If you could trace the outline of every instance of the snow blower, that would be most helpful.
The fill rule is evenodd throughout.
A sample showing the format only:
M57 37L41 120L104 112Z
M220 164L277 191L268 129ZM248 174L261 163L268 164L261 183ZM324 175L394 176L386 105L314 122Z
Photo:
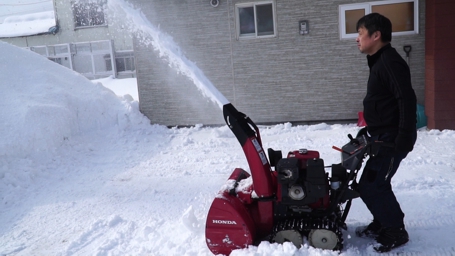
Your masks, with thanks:
M289 152L284 159L281 152L268 148L268 159L263 148L259 129L250 118L236 109L232 104L228 103L223 106L223 114L226 123L241 144L250 169L250 174L241 168L236 168L215 198L209 210L206 222L206 244L213 254L229 255L232 250L246 248L250 245L257 245L262 241L277 243L292 242L298 249L307 240L310 245L316 248L335 250L341 250L343 246L342 229L348 229L345 222L353 199L358 197L356 177L366 156L375 154L381 142L370 143L365 135L359 134L354 138L348 134L350 141L341 148L332 147L341 152L341 163L325 166L317 151L302 149ZM331 175L325 170L331 168Z

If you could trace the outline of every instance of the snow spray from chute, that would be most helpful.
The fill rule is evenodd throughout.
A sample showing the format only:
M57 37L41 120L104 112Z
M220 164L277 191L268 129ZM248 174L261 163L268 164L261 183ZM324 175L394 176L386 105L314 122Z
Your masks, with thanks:
M217 89L197 66L183 55L179 47L169 35L163 33L147 19L141 11L133 8L130 4L122 0L110 0L108 3L108 7L116 11L120 9L124 11L126 15L126 18L132 22L133 29L145 33L150 37L153 48L164 58L168 61L170 66L186 76L191 80L202 93L206 97L216 103L222 110L224 105L228 104L230 102Z

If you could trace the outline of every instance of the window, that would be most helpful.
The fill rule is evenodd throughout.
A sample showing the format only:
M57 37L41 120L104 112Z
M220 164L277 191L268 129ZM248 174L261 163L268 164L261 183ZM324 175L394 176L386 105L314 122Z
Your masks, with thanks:
M104 41L82 42L65 44L41 46L36 46L30 47L30 50L42 55L53 61L76 71L91 79L110 76L108 75L116 75L112 68L114 64L112 61L106 62L106 58L110 60L113 55L113 48L112 41L108 40L102 40Z
M105 17L106 0L80 0L72 2L72 6L73 14L74 18L75 28L81 28L99 26L106 26L107 24Z
M69 44L57 44L59 45L38 46L34 46L29 48L29 50L33 51L48 58L48 59L64 66L71 69L73 68L71 60L70 48Z
M114 68L114 63L111 61L114 54L113 49L112 41L108 40L101 40L103 41L80 42L72 44L73 48L72 63L73 61L73 69L89 78L94 78L105 77L111 75L115 76Z
M100 41L80 42L63 44L40 46L33 46L28 48L28 49L46 57L50 60L67 67L82 74L88 78L93 79L110 76L116 77L117 74L135 75L135 67L134 52L131 50L119 51L114 54L114 48L112 40L102 40ZM111 60L114 55L115 57L114 61Z
M418 34L418 0L390 0L388 1L382 1L354 4L340 5L339 12L340 37L341 39L357 37L356 24L360 18L367 14L375 12L382 14L391 20L392 24L392 35L403 35Z
M135 71L134 54L132 51L125 51L123 52L116 52L115 55L116 64L117 72L131 72Z
M261 2L240 4L236 5L236 14L237 36L240 38L272 37L276 35L275 9L273 1L268 1L266 2Z
M115 60L117 73L122 74L133 74L135 71L134 52L132 51L117 51L119 52L115 52ZM111 62L110 56L107 56L105 60L107 64Z

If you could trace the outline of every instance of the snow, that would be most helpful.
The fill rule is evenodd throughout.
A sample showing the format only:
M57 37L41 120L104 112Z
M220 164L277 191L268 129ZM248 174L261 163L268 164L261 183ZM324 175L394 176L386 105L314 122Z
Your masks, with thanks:
M48 32L50 28L56 25L54 11L46 11L48 12L43 12L24 15L13 16L7 17L1 25L0 23L0 37L8 37L25 36L39 34Z
M3 0L0 6L0 37L13 37L34 35L49 32L49 28L56 26L56 21L53 4L52 0L33 1L27 0Z
M114 79L111 75L110 77L93 80L90 80L95 83L100 83L107 88L113 91L115 94L129 98L132 100L139 101L137 85L137 80L138 79L134 78Z
M0 140L0 255L212 255L205 243L205 222L210 205L219 190L229 185L227 179L236 167L248 169L246 159L238 142L227 126L215 127L196 126L188 128L171 128L151 123L139 111L137 93L131 80L105 79L93 82L35 53L4 43L0 43ZM392 182L395 193L406 215L405 223L410 236L410 243L393 251L403 255L454 255L455 217L455 130L428 130L424 127L419 130L415 148L402 163ZM326 165L340 162L340 153L332 149L332 145L341 146L347 142L347 133L355 134L359 128L354 124L337 124L295 125L284 123L270 126L260 126L264 147L286 152L301 148L318 150ZM374 255L371 240L355 237L354 228L371 222L371 216L360 199L355 199L347 220L348 230L344 232L345 247L341 253L313 248L306 243L301 249L289 243L273 244L266 242L232 252L233 256L286 255ZM122 82L127 91L107 88L121 87Z
M137 33L143 35L141 44L150 45L157 53L158 51L160 57L167 60L170 66L172 67L180 73L188 77L200 91L202 94L213 102L217 104L220 109L229 102L218 90L213 84L197 66L194 62L186 58L181 49L174 41L172 37L167 34L160 31L158 27L151 23L140 10L136 9L130 4L121 0L112 0L108 2L108 8L114 13L114 17L122 20L122 22L127 23L131 32Z

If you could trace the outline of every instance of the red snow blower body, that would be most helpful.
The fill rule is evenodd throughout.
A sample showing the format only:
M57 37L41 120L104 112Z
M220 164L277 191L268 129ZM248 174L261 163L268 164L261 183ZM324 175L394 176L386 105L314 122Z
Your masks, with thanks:
M302 245L306 236L310 245L317 248L336 250L341 250L343 246L342 229L346 229L345 221L353 199L359 196L355 189L356 183L356 175L362 164L364 157L369 154L373 155L376 147L369 143L364 135L359 135L356 139L349 135L350 141L340 149L333 147L342 152L342 163L325 166L317 151L302 149L290 152L283 159L281 151L268 149L268 159L263 148L258 127L244 114L236 110L230 103L223 106L224 119L240 143L247 159L251 174L240 168L235 169L214 200L209 210L206 223L206 243L212 253L229 255L232 250L246 248L250 245L257 245L262 241L282 243L287 241L292 242L298 247ZM331 167L331 176L324 170Z

